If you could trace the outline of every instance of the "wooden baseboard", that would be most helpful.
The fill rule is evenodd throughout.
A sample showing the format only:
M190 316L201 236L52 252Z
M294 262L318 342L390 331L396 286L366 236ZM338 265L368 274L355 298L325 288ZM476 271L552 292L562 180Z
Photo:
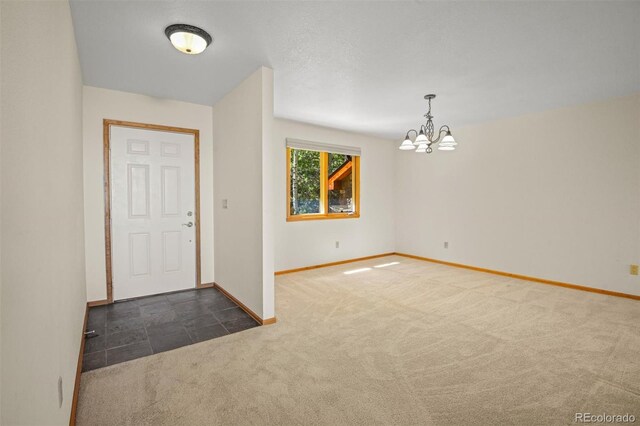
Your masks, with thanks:
M270 317L272 318L267 318L262 320L262 325L268 325L275 324L276 322L276 317Z
M202 283L198 285L197 284L197 288L211 288L215 287L215 283L213 282L209 282L211 283Z
M396 253L390 252L392 253L387 253L351 259L310 266L280 271L276 271L273 275L280 275L298 272L315 269L333 266L355 262L361 261L383 257L390 256Z
M69 425L71 426L75 426L76 422L76 417L79 394L81 378L83 359L84 350L85 346L85 333L87 326L88 319L89 303L87 303L85 310L83 325L81 335L81 341L78 358L76 374L75 378L71 409Z
M105 299L104 300L100 300L92 301L88 302L87 305L89 308L92 307L100 306L109 304L110 303L109 300Z
M276 319L275 317L263 319L254 312L226 290L218 284L214 282L214 287L220 291L228 298L235 303L261 325L268 325L276 323Z
M567 288L595 293L618 297L628 298L635 300L640 300L640 295L635 295L607 290L584 286L545 279L506 272L494 270L457 263L445 261L408 254L402 253L395 253L396 255L419 260L472 270L496 275L505 276L518 279Z

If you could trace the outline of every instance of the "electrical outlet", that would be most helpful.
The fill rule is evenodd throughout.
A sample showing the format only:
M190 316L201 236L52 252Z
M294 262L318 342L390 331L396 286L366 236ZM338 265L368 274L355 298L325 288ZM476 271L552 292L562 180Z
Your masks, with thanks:
M635 264L631 264L633 265L630 265L630 274L633 275L639 275L639 265Z
M340 244L339 240L338 242L337 240L335 243L335 248L339 248Z
M59 376L58 381L58 396L59 408L63 407L62 406L63 400L63 381L61 376Z
M447 249L448 249L449 243L445 241L444 244L444 248Z

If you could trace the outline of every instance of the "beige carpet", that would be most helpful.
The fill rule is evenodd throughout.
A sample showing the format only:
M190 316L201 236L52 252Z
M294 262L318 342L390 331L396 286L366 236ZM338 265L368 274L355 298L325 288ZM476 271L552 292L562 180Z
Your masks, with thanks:
M161 425L300 425L571 424L576 412L619 414L632 413L640 423L640 302L523 281L394 256L277 277L276 299L278 323L83 374L77 419L80 425L148 424ZM347 275L343 272L395 261L399 264Z

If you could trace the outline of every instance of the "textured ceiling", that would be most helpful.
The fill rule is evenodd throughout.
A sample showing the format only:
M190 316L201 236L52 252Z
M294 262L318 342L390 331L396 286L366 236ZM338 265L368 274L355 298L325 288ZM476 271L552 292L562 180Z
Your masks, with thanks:
M433 92L439 95L432 105L436 127L446 122L453 127L627 94L640 91L640 2L400 2L302 2L108 1L71 0L72 12L85 84L208 105L212 105L262 64L275 70L275 114L280 117L399 139L405 130L422 123L426 105L422 95ZM200 56L187 56L172 48L162 30L172 23L186 23L202 27L214 37L214 43Z

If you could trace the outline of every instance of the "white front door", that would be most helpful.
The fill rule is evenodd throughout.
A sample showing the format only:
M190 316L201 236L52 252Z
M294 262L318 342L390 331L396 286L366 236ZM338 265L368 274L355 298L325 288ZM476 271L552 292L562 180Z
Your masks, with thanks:
M196 284L196 248L194 138L193 134L187 134L114 126L110 126L112 270L113 298L117 300L190 288L194 288Z

